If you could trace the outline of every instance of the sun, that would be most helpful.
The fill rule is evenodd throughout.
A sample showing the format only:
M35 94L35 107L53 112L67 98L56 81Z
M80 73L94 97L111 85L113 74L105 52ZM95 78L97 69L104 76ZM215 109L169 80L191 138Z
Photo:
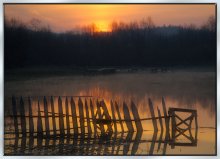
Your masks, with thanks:
M110 26L109 23L108 23L104 21L98 21L100 22L96 22L96 26L97 26L96 32L111 32L112 31Z

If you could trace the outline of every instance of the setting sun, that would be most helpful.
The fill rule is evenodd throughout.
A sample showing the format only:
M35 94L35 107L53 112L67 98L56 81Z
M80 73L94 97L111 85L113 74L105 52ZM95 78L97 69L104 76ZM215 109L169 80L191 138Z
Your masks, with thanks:
M26 23L28 23L33 19L39 19L43 24L48 24L53 31L57 32L61 32L71 30L79 26L81 27L86 26L93 24L97 27L95 31L102 32L107 32L111 31L110 24L114 21L127 23L130 22L139 21L144 18L148 17L152 18L154 23L158 26L169 25L177 25L194 24L197 26L201 26L208 17L215 15L215 5L211 4L202 5L202 4L185 5L181 4L181 5L174 4L170 5L160 4L155 5L155 4L103 4L67 4L69 5L61 4L49 4L45 5L35 4L4 4L5 16L8 18L15 18L21 20Z
M97 21L99 22L95 22L96 28L97 26L96 32L111 32L111 29L108 22L102 21Z

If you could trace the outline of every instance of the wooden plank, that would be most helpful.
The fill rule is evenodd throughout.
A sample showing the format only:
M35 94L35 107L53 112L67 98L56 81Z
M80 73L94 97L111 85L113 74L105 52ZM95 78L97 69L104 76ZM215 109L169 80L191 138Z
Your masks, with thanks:
M165 120L166 131L169 131L169 117L167 115L167 111L164 97L162 97L162 105L164 114Z
M195 126L197 130L198 128L198 124L197 115L197 111L194 112L195 120Z
M123 155L128 155L129 150L131 142L132 142L132 137L134 133L135 132L129 131L127 135L125 140L126 142L126 143L123 148Z
M30 135L28 147L29 149L29 153L31 154L34 148L34 136L32 135L31 137Z
M141 131L143 131L143 128L141 123L139 114L137 109L133 101L131 101L131 107L132 113L134 117L136 127L138 132Z
M170 111L175 111L186 112L190 112L195 113L197 111L193 109L177 108L169 108Z
M112 101L109 103L111 104L112 116L114 127L114 131L117 132L117 126L115 114L114 105Z
M136 135L133 146L131 151L131 155L135 155L138 149L141 139L143 132L144 131L140 131L136 133Z
M81 134L85 134L84 118L83 104L81 98L79 98L78 103L79 111L80 125L81 130Z
M123 109L125 122L127 126L129 132L134 132L134 129L131 121L129 120L131 120L131 116L130 115L129 110L125 102L123 102Z
M71 104L72 118L73 126L74 130L74 134L78 134L78 124L77 119L76 108L75 103L73 99L73 97L71 97Z
M24 154L25 153L26 145L26 136L22 136L21 143L20 154Z
M85 100L85 104L86 116L87 123L88 133L91 134L92 132L90 121L89 110L86 98Z
M56 121L55 114L54 101L53 97L51 95L51 108L52 118L53 132L54 138L56 135Z
M17 114L16 99L13 95L12 100L12 110L14 122L14 127L16 136L20 135L19 134L18 123Z
M170 134L169 129L169 122L170 118L167 114L166 104L165 101L164 97L162 97L162 104L165 120L165 124L166 128L165 135L165 141L163 149L163 153L161 154L165 155L166 153L167 146L169 138L170 138L170 136L169 132Z
M60 96L58 99L58 106L59 118L59 122L60 136L63 136L65 134L64 127L63 111L62 104L62 100Z
M37 125L37 134L38 136L42 136L43 134L42 121L40 109L40 103L38 98L38 112Z
M153 127L154 127L154 131L158 131L157 122L155 118L155 116L154 111L153 104L150 98L148 100L149 102L149 106L152 119Z
M124 129L121 116L119 109L119 107L116 101L115 102L115 106L118 116L119 120L119 124L120 122L122 132L124 132Z
M155 130L152 138L151 147L150 145L149 155L153 155L155 144L157 137L157 133Z
M20 99L20 110L21 118L21 122L22 136L26 136L26 130L27 132L26 128L26 124L25 113L24 102L22 96Z
M32 107L32 102L30 97L28 97L29 109L29 128L30 136L32 136L34 132L34 125L33 120Z
M46 133L46 136L50 136L50 132L49 123L48 110L47 100L45 96L44 97L44 108L45 122L45 127L46 131L45 129Z
M70 135L70 128L69 115L69 111L68 102L68 98L67 96L65 101L66 115L66 123L67 131L67 135Z
M161 131L163 131L163 125L160 111L158 107L157 107L159 119L160 127L161 127Z
M95 135L97 131L97 127L96 122L94 109L92 99L90 99L90 105L92 120L94 128L94 133Z
M96 104L97 102L97 115L99 116L98 119L102 119L101 108L101 106L98 100L97 100ZM99 125L101 132L101 134L105 134L105 131L104 126L102 122L100 122Z
M121 144L124 140L123 135L124 137L124 132L125 131L121 132L121 134L118 140L117 144L118 146L116 150L116 154L114 155L121 155L119 153L121 145Z
M111 122L111 117L110 116L106 105L103 99L100 103L103 109L103 113L105 117L105 119L110 120ZM108 124L107 122L108 132L113 132L111 123L109 122Z
M158 146L157 153L159 151L161 144L163 132L163 125L160 111L158 107L157 107L159 119L160 127L161 128L160 131L161 129L160 136Z
M174 111L170 109L169 110L168 112L171 117L172 121L171 120L172 128L172 137L170 145L171 145L171 149L172 149L176 146L174 146L175 141L176 129L175 125L176 127L175 115L175 111Z
M160 147L161 147L162 137L163 137L163 129L161 129L161 131L160 131L160 137L159 137L158 149L157 149L157 152L160 150ZM165 137L165 138L167 138ZM167 140L165 139L165 140Z

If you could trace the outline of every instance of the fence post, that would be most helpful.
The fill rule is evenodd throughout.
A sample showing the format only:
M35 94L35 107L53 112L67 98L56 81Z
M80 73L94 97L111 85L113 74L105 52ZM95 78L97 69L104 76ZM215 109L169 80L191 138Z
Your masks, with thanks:
M68 102L68 98L67 96L65 101L66 113L66 123L67 131L67 135L70 135L70 128L69 115L69 111Z
M52 96L51 97L51 106L52 118L53 128L53 132L54 138L56 135L56 124L55 115L54 104L54 100Z
M89 136L92 132L90 122L89 112L88 103L87 105L87 101L85 98L85 107L86 113L87 125Z
M137 131L143 131L143 129L140 119L140 115L139 117L138 111L133 101L131 101L131 108L133 116L134 116L136 128L137 128Z
M38 137L43 135L42 122L42 120L40 108L40 103L38 98L38 113L37 126L37 133Z
M15 96L12 96L12 110L14 122L15 132L16 136L20 135L17 133L19 133L18 128L18 124L17 113L16 100Z
M121 125L122 132L124 132L124 129L121 116L117 102L115 100L115 106L118 116L120 125Z
M32 98L28 97L29 109L29 126L30 136L32 136L34 132L34 125L33 121L32 108L31 99Z
M125 122L127 126L129 132L134 132L134 129L132 124L130 115L129 110L125 102L123 102L123 106L124 116Z
M58 100L58 104L59 118L59 124L60 132L60 136L64 136L65 135L64 126L63 111L62 104L62 100L60 96L59 96Z
M158 131L157 122L155 118L154 110L153 105L153 104L150 98L149 98L148 102L149 100L149 107L152 119L152 122L154 127L154 131Z
M81 134L84 134L85 132L84 121L84 117L83 104L81 98L79 98L78 102L79 112L80 122Z
M20 108L21 122L22 136L26 136L26 124L25 111L23 98L21 96L20 101Z
M74 131L74 135L77 134L78 134L78 125L76 111L75 103L72 96L71 99L71 105L72 115L72 119Z
M47 100L45 96L44 97L44 109L45 123L46 132L46 136L50 136L50 132L49 123L48 113L48 109Z

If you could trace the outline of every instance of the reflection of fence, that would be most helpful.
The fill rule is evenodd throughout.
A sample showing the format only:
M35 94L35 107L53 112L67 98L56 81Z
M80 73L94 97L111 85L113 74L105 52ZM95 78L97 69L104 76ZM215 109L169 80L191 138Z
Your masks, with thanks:
M109 150L110 147L120 150L120 145L124 142L133 143L133 147L130 154L135 154L138 148L138 143L145 142L151 142L151 147L148 154L153 154L154 144L158 141L158 149L163 142L164 144L164 155L168 143L173 148L176 146L195 146L197 142L197 117L196 110L169 108L168 115L167 112L166 106L164 98L162 99L163 117L161 114L160 109L157 108L158 116L155 116L154 107L151 99L148 99L151 117L147 118L140 118L139 113L133 101L131 105L130 109L124 101L123 106L123 113L120 113L118 102L110 102L111 110L112 113L110 113L104 101L98 99L94 101L90 99L83 102L82 97L78 97L77 105L73 97L66 97L63 103L61 97L58 98L58 112L55 112L55 102L53 97L50 97L49 102L45 96L43 99L43 107L44 111L41 110L41 105L38 99L37 115L33 115L32 104L31 98L28 96L28 108L24 104L24 98L21 97L19 101L16 97L12 97L12 115L14 122L14 131L10 133L16 134L15 140L21 139L26 142L28 137L29 143L37 137L37 143L45 139L45 143L50 140L54 140L56 141L58 136L60 141L73 139L76 145L78 141L85 146L83 149L90 149L85 147L92 146L91 142L105 145L104 151L106 151L105 154L119 154ZM143 120L152 120L154 130L154 134L151 141L146 141L141 139L143 128ZM176 142L176 139L180 136L185 136L191 143L184 143ZM195 119L196 133L194 137L191 132L193 119ZM179 113L190 113L189 117L183 118L176 114ZM129 150L129 145L124 144L123 154L127 154ZM160 126L160 137L157 141L158 126L158 122ZM99 154L99 152L92 153L91 151L81 153L82 154ZM132 138L135 131L136 136L134 141ZM165 128L165 137L163 140L163 132ZM171 121L171 138L170 135L170 119ZM181 125L185 125L185 128L182 128ZM189 130L189 135L185 134ZM128 134L125 138L123 134ZM179 124L176 120L180 120ZM121 134L120 138L117 134ZM50 105L50 112L48 102ZM163 126L163 119L165 124ZM73 149L77 149L77 145L76 147ZM75 154L80 154L79 152Z

